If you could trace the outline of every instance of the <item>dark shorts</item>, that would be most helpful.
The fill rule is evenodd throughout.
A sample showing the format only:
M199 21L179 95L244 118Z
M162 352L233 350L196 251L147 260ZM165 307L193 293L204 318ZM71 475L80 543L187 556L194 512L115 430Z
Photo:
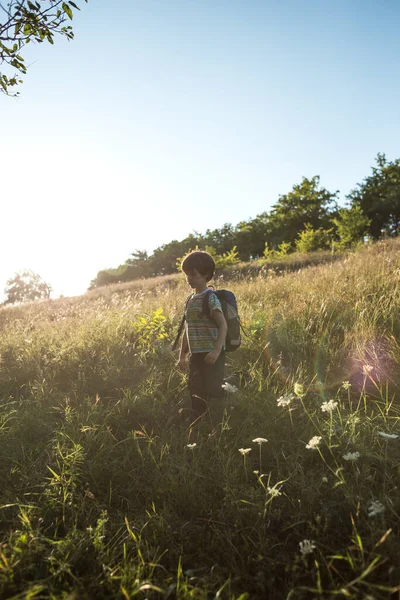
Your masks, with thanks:
M212 397L223 397L225 393L222 386L224 376L225 358L225 353L223 350L217 360L214 364L208 364L203 361L207 353L195 353L190 356L189 361L189 378L188 383L192 409L196 417L202 414L208 409L208 400Z

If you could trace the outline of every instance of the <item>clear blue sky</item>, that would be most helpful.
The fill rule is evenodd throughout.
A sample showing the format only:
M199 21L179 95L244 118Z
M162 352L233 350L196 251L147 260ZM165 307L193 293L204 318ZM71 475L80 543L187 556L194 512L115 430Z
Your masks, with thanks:
M69 43L59 38L54 47L47 44L28 47L27 61L31 65L18 100L0 96L2 234L0 238L0 291L17 269L31 268L54 286L55 292L69 295L83 293L98 270L123 263L134 249L152 249L173 239L181 239L193 230L202 231L247 219L267 210L303 176L320 175L322 185L333 191L339 188L343 204L345 194L368 174L378 152L385 152L390 160L400 156L400 3L396 0L90 0L74 18L75 40Z

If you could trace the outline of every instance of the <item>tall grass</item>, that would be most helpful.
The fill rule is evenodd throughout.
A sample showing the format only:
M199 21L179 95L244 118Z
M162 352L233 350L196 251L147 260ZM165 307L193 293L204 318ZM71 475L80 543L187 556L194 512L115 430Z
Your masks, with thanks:
M244 346L228 358L227 377L239 390L211 406L210 413L194 428L187 420L186 378L178 371L170 348L187 290L182 280L159 280L92 292L81 297L0 310L0 528L0 598L171 598L188 599L317 598L389 598L400 590L399 490L400 427L399 418L399 245L385 242L340 261L278 276L270 271L226 284L237 294L245 331Z

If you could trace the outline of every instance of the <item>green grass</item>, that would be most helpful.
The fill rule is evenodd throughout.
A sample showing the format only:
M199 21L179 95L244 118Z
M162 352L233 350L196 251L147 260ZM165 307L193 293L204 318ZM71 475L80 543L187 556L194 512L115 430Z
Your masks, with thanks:
M339 261L278 276L270 271L226 284L236 293L247 333L242 349L228 357L227 374L239 390L217 406L195 427L188 426L186 380L175 367L176 358L170 350L187 290L183 281L168 277L95 291L78 298L0 309L0 598L122 598L234 599L393 598L400 588L400 495L400 438L384 438L381 433L400 435L399 381L400 252L398 243L384 242ZM309 554L301 554L299 542L312 541ZM315 448L306 448L313 436L322 437ZM277 400L287 393L290 403L279 407ZM261 444L251 441L259 436L269 441ZM238 449L252 448L246 455Z

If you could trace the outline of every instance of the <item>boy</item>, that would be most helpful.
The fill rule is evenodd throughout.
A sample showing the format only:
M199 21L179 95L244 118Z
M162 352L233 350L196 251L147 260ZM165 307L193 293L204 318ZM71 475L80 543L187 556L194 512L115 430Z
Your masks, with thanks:
M185 274L187 283L196 291L187 303L185 310L186 321L179 359L179 367L183 373L186 369L186 360L189 353L189 379L188 383L193 415L196 419L207 411L209 397L219 397L224 396L222 385L224 375L225 357L225 340L227 332L227 325L220 301L207 284L212 279L215 269L215 261L209 253L202 251L194 251L187 255L182 262L182 270ZM204 314L203 309L204 294L208 294L208 302L211 318Z

